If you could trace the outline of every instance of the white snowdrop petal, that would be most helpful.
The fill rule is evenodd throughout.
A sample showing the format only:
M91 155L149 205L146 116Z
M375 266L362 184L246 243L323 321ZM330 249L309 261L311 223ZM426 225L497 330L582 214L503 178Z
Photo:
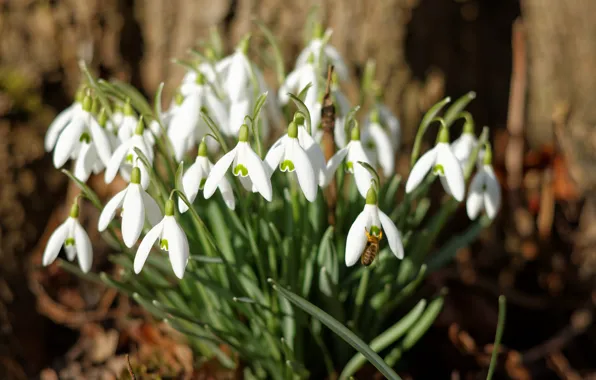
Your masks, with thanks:
M395 154L389 137L379 124L373 122L369 127L368 132L375 143L377 156L379 164L383 170L384 176L391 176L395 170Z
M482 171L478 171L472 180L468 191L468 195L466 203L466 209L468 217L472 220L475 220L482 209L483 205L483 189L485 181L485 173Z
M71 105L58 114L49 126L44 139L44 146L46 151L49 152L53 149L60 134L67 125L71 120L75 114L75 109L76 103Z
M141 193L143 191L139 185L130 184L123 201L122 218L122 224L121 228L123 240L126 246L130 248L135 244L139 237L143 228L145 219L145 210Z
M206 94L206 100L210 114L213 119L218 125L220 128L224 128L228 123L227 110L225 106L215 95L210 92Z
M93 143L97 152L98 156L105 165L107 165L111 157L111 148L110 141L106 133L106 130L101 127L93 116L89 114L89 128L91 135Z
M82 182L86 182L91 174L92 171L95 164L94 160L95 156L92 151L94 148L92 144L82 143L78 156L75 163L74 176Z
M141 174L140 183L141 187L145 190L149 187L151 179L151 175L150 173L143 163L139 164L139 169Z
M115 215L116 211L122 204L125 196L127 192L128 188L126 188L115 195L104 207L100 215L98 223L98 231L101 232L105 230L113 219Z
M93 254L92 245L88 235L79 222L75 219L73 219L74 227L74 235L76 251L78 259L79 265L83 273L87 273L90 269L92 264Z
M354 161L354 177L355 183L359 192L363 198L366 198L366 195L371 186L372 176L368 170L358 163Z
M298 86L301 72L300 68L297 69L289 73L285 80L280 87L278 93L278 99L281 104L287 104L290 99L288 92L294 92Z
M304 127L300 127L298 133L298 137L300 144L306 152L310 160L316 176L317 180L319 186L324 186L325 178L325 174L326 164L324 155L322 150L318 143L308 133Z
M69 225L68 220L66 221L56 228L56 229L52 234L49 239L43 254L42 262L43 266L50 265L56 259L59 254L61 248L64 244L69 232Z
M393 221L383 212L379 210L378 212L380 221L384 234L387 238L390 249L393 253L398 259L403 259L404 255L404 251L399 231Z
M163 216L160 208L156 201L145 191L141 191L141 194L146 213L147 219L150 225L154 226L159 223Z
M182 185L183 191L189 202L193 203L199 191L200 183L203 178L203 171L200 164L198 160L194 160L196 161L191 165L183 176L182 181ZM178 207L181 213L185 213L188 209L186 203L179 198L178 203Z
M445 176L439 176L439 179L444 190L448 195L453 196L453 194L450 187L449 188L449 184Z
M299 144L297 138L292 138L289 143L293 145L291 152L292 155L290 159L294 165L299 184L307 200L313 202L316 200L318 185L317 179L311 163L307 154Z
M369 219L368 210L365 210L360 213L351 226L347 236L345 258L345 264L349 267L354 265L360 257L366 245L367 241L365 230L365 228L370 227L367 225Z
M189 256L189 247L187 238L184 232L176 222L175 217L166 217L164 220L164 227L163 236L168 242L168 248L170 260L174 273L178 278L183 279L185 268L187 264Z
M223 130L228 132L230 136L237 136L240 128L244 122L245 116L251 114L250 99L245 98L243 99L238 99L231 102L230 106L228 127L223 129Z
M77 118L67 125L59 136L54 150L53 161L55 167L60 168L64 165L79 142L80 137L84 130L84 124L82 120Z
M339 166L344 160L348 153L348 147L341 149L335 153L327 163L325 173L325 177L324 186L326 186L330 183L333 178L336 171Z
M130 146L130 141L121 144L115 151L106 166L106 170L104 174L104 179L106 183L111 183L114 179L117 173L129 150Z
M437 145L438 151L437 163L443 166L445 178L449 186L450 191L455 199L460 202L464 199L465 191L465 185L463 173L459 162L452 152L448 144L444 143L440 143Z
M162 233L164 223L161 221L152 228L150 230L145 236L141 242L137 250L134 261L134 270L136 274L140 273L144 265L153 246L158 239Z
M250 147L246 142L243 148L244 159L246 160L245 166L248 170L248 174L253 184L260 194L269 202L272 200L272 185L263 163L260 158Z
M70 245L68 246L64 246L64 249L66 254L67 260L71 262L75 259L77 255L77 251L75 247L76 246Z
M419 158L413 167L409 175L408 179L406 183L406 193L412 192L424 179L427 174L435 164L437 157L437 151L436 147L427 152Z
M345 81L349 79L349 71L341 55L337 50L337 49L330 45L326 45L324 49L325 54L333 63L335 70L337 73L339 78Z
M499 182L491 167L486 165L485 168L485 183L484 204L487 216L492 219L494 219L500 208L501 204L501 191Z
M237 154L238 146L237 146L219 159L216 164L212 167L208 177L207 178L204 186L203 193L206 200L211 197L219 185L219 184L234 160Z
M284 144L285 139L283 137L279 144L272 146L266 155L264 161L265 166L267 173L269 177L273 174L278 167L281 161L284 154L285 149Z
M229 181L224 176L220 182L218 187L221 193L225 203L229 209L234 210L235 208L235 199L232 187Z

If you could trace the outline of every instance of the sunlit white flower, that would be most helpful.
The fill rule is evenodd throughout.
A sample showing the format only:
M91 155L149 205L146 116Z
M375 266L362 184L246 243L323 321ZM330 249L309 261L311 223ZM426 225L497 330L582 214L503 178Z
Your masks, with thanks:
M467 214L471 220L475 220L480 212L484 209L487 215L490 219L494 219L501 206L501 191L499 182L495 174L491 164L492 158L492 154L488 145L486 151L484 158L484 162L472 180L470 184L466 206Z
M273 146L266 155L265 160L268 167L268 171L272 173L278 166L282 172L295 172L300 186L307 200L312 202L316 199L318 186L317 176L314 170L308 155L299 143L298 136L298 126L293 121L289 125L287 134L280 139L278 143Z
M330 45L328 43L332 33L332 29L328 29L323 36L322 30L320 26L315 30L314 37L298 56L295 67L299 67L304 66L308 61L311 54L314 56L314 62L317 67L325 69L330 65L333 65L339 77L343 81L349 80L349 71L343 59L337 49Z
M86 182L91 174L97 174L105 168L105 164L100 158L97 151L96 145L87 139L82 140L75 162L74 169L74 176L82 182ZM114 136L106 127L108 121L105 109L102 109L97 119L98 124L104 129L106 135L108 136L108 140L110 140L110 136Z
M199 190L203 189L207 178L208 177L213 166L207 156L208 150L204 140L199 144L198 154L195 161L187 170L183 175L182 182L183 192L191 204L195 200ZM225 203L230 209L234 210L235 206L235 200L233 191L231 185L225 176L224 176L219 183L218 188L221 193ZM187 204L180 199L179 199L178 206L181 213L187 212L188 208Z
M367 244L368 240L367 234L373 235L380 240L386 235L391 252L399 259L403 259L404 255L404 251L399 231L391 219L383 212L379 210L377 203L377 194L374 188L371 186L366 195L366 204L363 211L357 217L348 232L346 244L345 261L347 267L351 266L355 264L361 256Z
M335 172L341 163L345 161L346 170L354 175L354 180L360 194L365 197L370 186L372 178L372 174L357 162L364 162L372 166L371 160L367 155L360 140L360 131L357 125L352 128L351 135L351 140L346 147L339 150L334 155L328 162L325 177L325 186L329 184L333 177Z
M451 195L458 201L462 201L465 193L464 175L459 162L452 151L448 142L449 136L447 128L443 127L439 133L438 141L434 148L422 155L415 164L411 171L406 184L406 193L410 193L420 184L431 169L433 170L433 174L438 175L446 192Z
M201 62L197 65L195 70L188 70L184 76L182 80L182 84L180 88L182 95L184 96L188 95L187 90L191 90L193 85L197 82L198 75L203 75L208 83L214 86L218 91L220 88L218 81L218 76L215 64L208 62Z
M105 183L111 183L119 171L121 175L128 182L131 177L131 172L136 164L138 156L134 148L138 148L147 158L152 165L154 157L153 151L144 136L144 127L142 118L138 123L135 133L132 137L124 142L115 150L106 167L105 176ZM141 164L140 169L142 173L141 183L144 189L147 189L150 183L150 176L145 166Z
M292 93L298 95L310 82L311 86L307 91L303 102L311 113L316 113L316 106L318 102L318 95L320 91L320 79L316 69L312 61L312 55L310 60L304 65L297 68L289 74L284 82L281 86L278 92L278 96L281 104L287 104L290 99L288 93ZM318 112L320 115L320 106ZM311 120L313 119L311 114Z
M55 168L59 168L63 166L69 158L76 159L78 156L83 144L92 144L95 148L98 157L105 165L109 160L111 152L110 142L107 136L106 130L101 127L91 112L91 98L87 95L83 101L83 105L80 111L77 111L76 118L73 118L69 124L65 126L59 135L55 146L53 159Z
M77 257L81 270L85 273L91 269L93 254L91 242L88 235L81 225L78 220L79 208L75 201L71 209L69 216L52 234L49 239L43 254L42 262L44 266L50 265L57 257L62 246L64 246L68 260L72 261Z
M207 199L211 197L219 186L224 178L226 173L231 165L233 174L238 177L244 188L251 192L253 187L268 201L272 200L272 189L270 179L266 171L264 164L258 155L252 149L248 141L249 132L247 126L243 124L239 131L239 141L235 148L227 153L212 167L203 189L204 197Z
M454 154L460 163L462 170L465 168L472 153L478 144L478 140L474 134L474 127L471 118L466 120L462 134L451 144L451 148Z
M294 120L298 126L298 140L300 145L306 152L310 160L317 179L318 185L322 187L325 186L326 166L326 162L324 154L320 146L309 133L304 125L304 117L297 113Z
M156 202L143 188L140 184L141 180L141 172L138 167L133 167L131 175L131 180L128 187L118 193L106 204L99 217L98 228L100 232L104 231L115 216L117 209L122 208L121 214L122 218L121 228L123 240L126 246L130 248L135 244L139 237L145 223L146 218L152 227L159 222L162 216L161 210Z
M374 112L362 132L362 140L368 154L374 162L378 162L383 170L384 175L388 177L394 173L395 167L395 150L391 142L390 136L380 123L378 113Z
M133 136L138 123L138 119L135 114L133 108L128 100L123 107L122 118L118 126L118 137L121 142L125 142Z
M174 216L175 210L175 206L174 201L170 199L166 202L165 209L165 215L162 220L153 227L146 235L141 242L136 253L134 263L134 271L138 274L142 269L154 244L158 242L159 248L169 253L169 256L173 271L178 278L182 279L189 259L189 246L187 238L184 231L178 224Z
M75 98L75 102L58 114L48 128L45 136L44 143L45 151L50 152L55 146L59 136L63 129L71 123L77 123L81 124L85 122L86 114L82 112L82 103L84 98L84 94L82 90L78 90Z
M176 160L181 160L191 144L198 142L209 130L207 125L201 116L201 111L206 112L220 128L226 128L228 123L227 111L225 106L217 97L210 86L206 82L205 76L198 72L195 82L186 84L185 96L181 104L169 121L168 136L173 146Z
M371 122L373 118L378 118L378 122L384 127L389 135L391 143L395 151L399 150L401 138L401 129L399 120L387 106L377 101L373 107L373 111L368 114L365 119L365 125Z

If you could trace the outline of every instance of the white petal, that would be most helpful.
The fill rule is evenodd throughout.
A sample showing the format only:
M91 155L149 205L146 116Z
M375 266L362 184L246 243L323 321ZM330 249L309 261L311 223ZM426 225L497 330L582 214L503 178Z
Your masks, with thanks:
M60 134L66 126L71 120L75 111L76 102L59 113L49 126L45 136L44 143L45 150L49 152L53 149Z
M149 171L147 169L144 164L140 163L139 167L141 174L140 183L143 190L146 190L149 186L151 180L151 176Z
M102 162L106 165L109 161L111 156L111 152L110 141L107 135L107 131L100 126L93 116L89 115L89 119L88 120L90 133L98 155Z
M391 143L389 137L379 124L373 122L369 127L368 132L376 145L376 151L379 163L383 170L384 175L387 177L392 175L395 170L395 153Z
M147 219L151 226L155 226L163 217L161 210L159 206L155 200L145 191L141 191L141 194L146 213Z
M163 236L168 242L168 247L169 255L172 267L175 274L178 278L182 279L184 274L185 268L187 264L189 256L189 247L187 238L184 232L176 222L175 217L166 217L164 220L164 227Z
M397 151L399 149L401 133L400 123L398 118L394 115L388 107L380 103L378 106L380 116L384 123L386 125L390 132L393 145Z
M225 127L228 123L228 119L226 106L213 94L210 92L205 95L205 97L208 107L209 113L210 115L220 128Z
M379 210L379 217L382 227L384 233L387 238L389 246L394 255L399 259L403 259L404 255L403 244L402 246L401 236L397 228L391 219L383 212Z
M302 72L299 67L293 71L289 73L284 82L280 87L278 93L278 99L281 104L287 104L290 98L288 94L290 92L294 93L299 84L300 76Z
M482 171L478 171L470 183L466 205L466 209L468 217L472 220L475 220L482 209L483 205L483 189L485 181L485 173Z
M307 154L299 144L297 139L295 138L289 140L289 144L292 144L291 155L290 159L294 165L299 184L307 200L313 203L316 199L318 186L317 178L311 163Z
M230 104L229 120L229 124L227 128L222 128L223 130L228 132L231 136L236 136L241 126L244 122L245 116L251 113L250 104L250 100L246 98L247 99L238 99L234 101Z
M69 232L69 225L68 220L66 221L56 228L56 229L52 234L49 239L43 254L42 263L45 266L50 265L56 258L59 254L60 250L66 239Z
M359 259L366 245L367 241L365 230L368 226L369 216L368 210L364 210L357 217L348 232L346 244L345 263L347 267L353 266Z
M361 165L354 161L354 177L355 183L359 192L363 198L366 198L366 195L371 186L372 180L372 176L370 172L365 168Z
M233 190L229 181L224 176L220 182L218 187L221 193L225 203L229 209L234 210L235 208L235 199L234 195Z
M219 185L222 179L225 175L235 158L238 150L238 146L237 146L220 158L218 162L213 166L205 183L203 191L203 196L207 199L211 197Z
M92 144L82 143L80 151L75 163L74 176L78 179L83 182L87 181L92 171L95 164L96 154L92 151L95 149Z
M162 219L162 221L155 225L145 236L141 242L137 250L134 261L134 271L138 274L142 269L154 244L158 239L162 233L164 224Z
M55 168L60 168L64 165L79 142L80 137L84 130L83 120L78 118L71 121L62 132L58 138L54 151L53 161Z
M476 139L474 135L468 133L464 133L457 139L451 144L452 151L455 156L464 168L470 156L477 143Z
M203 171L200 163L197 159L188 169L186 173L183 176L182 181L182 185L183 191L189 202L193 203L198 193L201 181L204 177ZM179 199L178 204L179 209L181 213L187 212L188 208L185 202L181 199Z
M145 210L143 206L143 201L141 193L143 191L139 185L130 184L124 198L122 212L122 226L121 226L123 241L128 248L133 247L140 235L144 224L145 216Z
M412 191L422 182L426 175L434 165L436 161L437 155L437 151L436 147L427 152L419 158L413 167L408 178L406 185L406 193L410 193Z
M448 195L453 196L453 194L448 182L445 176L439 176L440 181L443 188Z
M348 147L341 149L335 153L327 163L327 165L325 173L325 177L324 186L326 186L330 183L333 178L336 171L339 166L344 160L348 153Z
M104 179L106 183L111 183L114 179L117 173L129 150L130 146L130 141L128 141L123 143L115 150L107 165L106 166L106 170L104 175Z
M117 209L122 205L125 196L127 192L128 188L126 188L115 195L104 207L100 215L98 223L98 231L102 232L106 229L114 217Z
M73 219L74 227L74 236L75 244L79 265L83 273L87 273L90 269L92 264L93 255L92 246L91 242L87 233L76 219Z
M315 172L319 186L324 186L326 165L325 159L324 155L320 146L308 133L304 127L300 127L298 133L298 137L300 144L306 152L311 162L313 168Z
M337 72L338 76L341 80L345 81L349 79L349 71L343 59L338 51L334 47L330 45L326 45L324 49L325 55L330 59L334 66L336 72Z
M501 192L500 185L493 170L491 166L485 164L484 168L486 175L485 185L486 187L484 194L484 204L487 216L491 219L494 219L501 206Z
M443 166L445 178L449 186L450 191L455 199L461 202L464 198L465 192L465 185L463 173L459 162L451 150L450 146L446 143L439 143L437 146L438 154L437 159L437 163Z
M259 156L254 152L248 143L238 143L243 144L242 149L246 167L248 170L248 175L259 193L269 202L272 200L272 185L263 163Z
M265 157L264 162L267 173L270 178L273 173L278 167L283 157L285 148L284 143L286 135L280 139L280 144L274 144L267 153Z
M225 81L224 86L228 95L233 102L245 97L246 88L249 83L249 79L244 55L240 52L233 53L232 61L229 68L227 77Z

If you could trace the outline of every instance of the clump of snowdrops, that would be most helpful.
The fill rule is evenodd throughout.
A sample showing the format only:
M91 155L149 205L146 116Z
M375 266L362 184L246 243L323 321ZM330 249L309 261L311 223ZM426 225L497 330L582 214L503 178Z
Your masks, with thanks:
M362 82L361 107L352 105L341 90L350 73L338 51L329 44L330 33L317 28L294 64L294 69L286 76L274 36L261 24L257 25L272 44L280 89L274 92L263 78L262 70L249 55L250 36L246 36L231 55L224 56L217 35L188 61L177 61L188 69L168 109L162 110L161 85L151 106L139 91L124 82L96 80L82 63L83 82L72 105L57 116L47 131L45 146L57 168L73 167L64 171L81 189L66 220L50 237L43 258L44 266L53 263L63 247L68 261L78 260L79 267L62 260L61 266L91 281L103 283L131 296L156 317L186 335L199 360L215 357L226 367L243 366L245 378L320 378L337 373L343 379L350 377L369 360L387 378L399 378L392 368L406 365L399 360L422 337L442 309L445 289L428 299L416 297L416 291L425 276L449 262L459 247L470 243L495 216L500 205L500 189L491 166L492 156L486 128L477 138L472 117L464 108L476 96L471 92L451 104L449 97L434 105L422 119L411 155L412 170L405 184L395 172L395 161L400 152L400 126L398 118L384 105L374 78L374 65L368 65ZM79 201L88 200L102 211L96 226L115 250L110 259L122 269L117 277L92 272L93 250L89 237L79 222ZM436 250L436 237L464 199L471 222L468 228ZM129 184L104 204L85 183L92 174L103 176L108 184L119 175ZM438 176L445 193L436 212L430 216L429 189ZM422 155L423 134L438 130L435 144ZM450 129L458 119L465 119L463 133ZM327 75L329 66L335 67L334 75Z

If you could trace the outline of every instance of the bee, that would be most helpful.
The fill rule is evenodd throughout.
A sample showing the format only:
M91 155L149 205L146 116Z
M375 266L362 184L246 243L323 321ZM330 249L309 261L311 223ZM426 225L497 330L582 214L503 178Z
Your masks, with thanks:
M379 250L379 242L383 237L382 231L379 232L379 236L369 233L365 226L365 231L367 238L367 243L362 253L361 257L361 261L362 265L366 266L370 266L373 262Z

